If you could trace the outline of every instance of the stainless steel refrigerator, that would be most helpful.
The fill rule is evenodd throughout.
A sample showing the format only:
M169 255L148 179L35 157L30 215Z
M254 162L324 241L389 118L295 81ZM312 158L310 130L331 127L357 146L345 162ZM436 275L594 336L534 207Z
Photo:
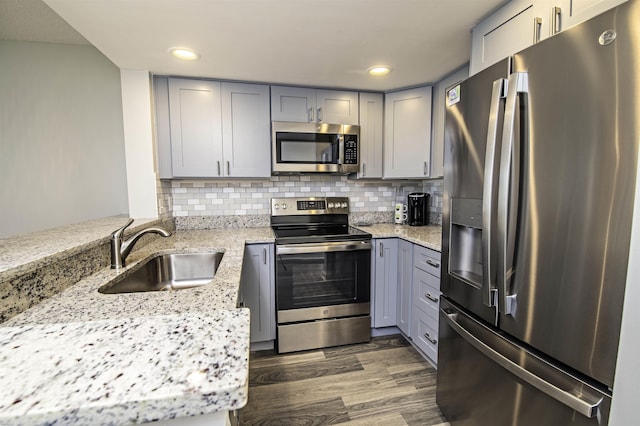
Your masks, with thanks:
M443 232L443 267L438 366L437 403L452 425L607 425L611 400L615 395L614 376L628 258L640 128L640 0L633 0L591 20L541 42L481 72L447 92Z

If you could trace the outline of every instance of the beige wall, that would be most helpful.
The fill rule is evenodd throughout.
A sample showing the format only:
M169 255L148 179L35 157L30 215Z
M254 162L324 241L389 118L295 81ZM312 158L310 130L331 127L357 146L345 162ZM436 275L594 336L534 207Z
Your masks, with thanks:
M120 70L92 46L66 45L51 43L0 41L0 56L2 62L0 80L0 238L112 215L128 213L128 209L120 77Z

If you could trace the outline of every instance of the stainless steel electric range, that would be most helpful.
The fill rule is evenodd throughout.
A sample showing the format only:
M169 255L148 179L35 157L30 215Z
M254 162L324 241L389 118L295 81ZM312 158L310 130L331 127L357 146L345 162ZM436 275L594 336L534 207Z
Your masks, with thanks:
M371 235L348 225L349 201L347 197L305 198L273 198L271 204L271 222L276 242L275 260L276 272L277 346L279 353L289 352L370 341L370 297Z

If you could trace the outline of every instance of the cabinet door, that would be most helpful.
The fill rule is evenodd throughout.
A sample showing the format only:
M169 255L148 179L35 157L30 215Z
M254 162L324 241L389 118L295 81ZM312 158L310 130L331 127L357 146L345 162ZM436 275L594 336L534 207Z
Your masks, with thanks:
M431 103L432 89L429 85L428 86L387 94L385 101L385 132L384 155L384 178L423 178L429 176L429 167L431 147Z
M271 148L269 87L264 85L232 83L222 83L222 115L224 167L223 175L227 177L269 177L271 173Z
M446 98L446 94L449 89L458 84L469 76L469 71L468 66L450 75L439 82L434 88L433 117L432 123L433 127L432 134L431 169L430 178L443 177L444 173L444 138Z
M359 178L381 178L383 174L383 105L384 99L382 94L366 93L360 93L359 98L360 134L360 169L356 176Z
M222 175L222 135L220 82L215 82L171 78L169 82L169 99L171 138L172 170L174 177L217 177Z
M412 303L413 297L412 293L413 249L413 244L404 240L400 240L398 244L398 272L397 317L397 326L405 335L410 336Z
M374 257L372 263L374 266L374 288L372 294L374 295L373 308L373 327L384 327L395 326L397 322L397 313L398 245L398 239L374 239L375 249L371 252Z
M316 90L316 121L321 122L335 124L348 124L359 125L358 106L358 92L326 90Z
M508 3L488 18L477 25L472 31L472 46L470 66L470 75L475 74L485 68L523 49L548 36L550 31L550 9L548 0L537 1L529 0L516 0Z
M417 347L428 356L434 364L437 364L438 340L438 323L431 317L419 309L415 309L416 312L413 316L412 332L413 332L412 340Z
M268 244L246 245L241 275L241 297L244 306L250 308L250 342L257 342L274 340L276 336L275 301L273 257L273 244Z
M316 93L315 89L311 89L279 86L271 86L271 108L272 120L277 121L304 122L316 122Z
M552 28L552 32L557 32L567 29L572 26L585 21L607 10L627 1L625 0L552 0L553 6L558 7L559 19L555 21L556 25L555 31Z

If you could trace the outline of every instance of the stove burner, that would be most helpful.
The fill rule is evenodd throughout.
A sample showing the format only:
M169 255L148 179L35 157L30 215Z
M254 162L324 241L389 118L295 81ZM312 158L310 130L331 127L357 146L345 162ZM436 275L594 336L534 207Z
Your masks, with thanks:
M325 198L312 197L308 198L272 198L272 214L271 221L277 244L286 244L364 240L371 239L371 234L352 227L348 225L348 197L331 197Z

